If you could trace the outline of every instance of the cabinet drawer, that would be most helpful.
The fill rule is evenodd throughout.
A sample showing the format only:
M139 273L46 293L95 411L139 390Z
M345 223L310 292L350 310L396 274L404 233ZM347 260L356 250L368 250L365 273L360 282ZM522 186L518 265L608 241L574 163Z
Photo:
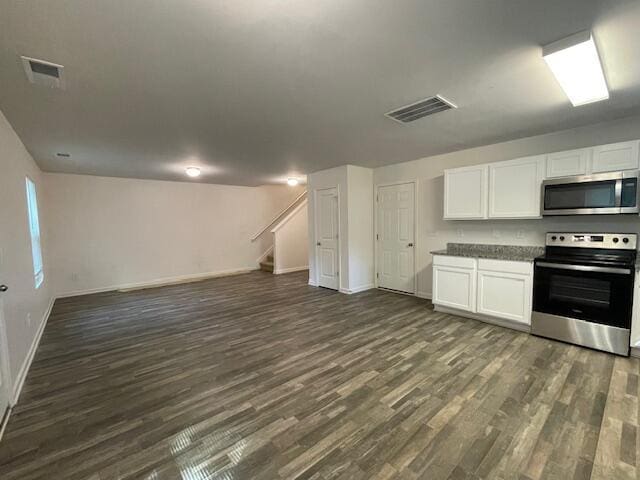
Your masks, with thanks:
M526 275L528 274L532 274L532 262L523 262L488 259L478 259L478 270L522 274Z
M434 255L433 262L434 265L439 265L452 267L474 269L476 265L476 259L472 258L462 257L443 255Z

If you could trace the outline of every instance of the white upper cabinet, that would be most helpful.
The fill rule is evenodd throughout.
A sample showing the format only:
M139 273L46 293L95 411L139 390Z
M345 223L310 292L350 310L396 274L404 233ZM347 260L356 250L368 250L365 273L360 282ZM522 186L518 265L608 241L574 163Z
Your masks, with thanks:
M545 156L534 156L508 161L489 164L489 218L540 218L541 183L544 177L545 161Z
M591 155L591 149L583 149L560 152L549 154L546 159L546 178L562 177L567 176L582 175L587 174Z
M466 167L446 170L444 177L444 219L487 219L488 165L478 165L476 166Z
M593 147L592 173L627 170L634 170L639 168L639 145L640 141L632 141Z

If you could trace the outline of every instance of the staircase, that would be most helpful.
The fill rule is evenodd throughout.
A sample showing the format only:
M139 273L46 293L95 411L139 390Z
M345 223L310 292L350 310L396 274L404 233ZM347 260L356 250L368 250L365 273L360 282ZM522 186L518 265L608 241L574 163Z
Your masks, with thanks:
M280 274L308 269L308 235L307 192L304 191L289 205L276 216L273 221L263 228L251 238L252 243L260 238L262 243L270 246L257 261L261 270L273 274ZM266 241L266 234L270 234L270 243Z
M269 254L264 261L260 262L260 270L271 273L273 273L274 269L274 259L273 254Z

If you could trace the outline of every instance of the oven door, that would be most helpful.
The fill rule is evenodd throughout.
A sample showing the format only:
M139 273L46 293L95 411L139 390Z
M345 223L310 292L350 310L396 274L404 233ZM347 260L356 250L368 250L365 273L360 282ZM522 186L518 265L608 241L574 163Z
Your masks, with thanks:
M545 261L539 261L535 263L533 309L536 312L582 320L589 322L626 329L630 328L632 308L634 273L631 268L621 267L607 267L556 263Z
M542 195L543 215L619 214L624 213L639 213L638 196L640 191L638 187L638 171L631 172L618 172L585 176L567 177L543 181Z

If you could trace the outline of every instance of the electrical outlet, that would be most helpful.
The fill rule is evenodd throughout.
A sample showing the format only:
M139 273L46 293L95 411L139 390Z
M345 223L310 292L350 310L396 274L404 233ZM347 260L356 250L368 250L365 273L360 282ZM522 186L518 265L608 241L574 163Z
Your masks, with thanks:
M77 282L78 280L78 274L76 273L72 273L71 275L71 279L73 282Z
M459 238L463 238L464 236L464 230L462 229L458 229L457 231L457 235Z
M525 233L524 230L520 229L516 231L516 238L519 239L523 239L525 237Z
M29 312L26 317L28 327L32 326L31 325L31 313Z
M497 229L492 229L492 236L494 239L498 239L501 238L501 232Z

